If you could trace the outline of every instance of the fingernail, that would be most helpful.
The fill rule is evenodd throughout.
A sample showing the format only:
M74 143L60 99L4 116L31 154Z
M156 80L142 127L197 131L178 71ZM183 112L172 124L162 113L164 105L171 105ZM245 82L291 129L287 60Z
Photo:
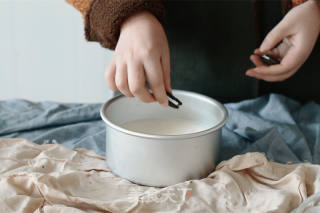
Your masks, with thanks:
M258 69L254 69L253 71L257 73L261 73L262 71Z
M161 104L163 107L168 107L169 102L165 102Z
M266 49L262 46L257 50L262 53L266 51Z

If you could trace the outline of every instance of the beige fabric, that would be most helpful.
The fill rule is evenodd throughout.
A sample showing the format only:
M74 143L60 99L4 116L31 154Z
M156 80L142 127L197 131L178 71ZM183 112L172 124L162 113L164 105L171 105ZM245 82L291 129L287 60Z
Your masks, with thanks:
M206 179L189 181L165 188L157 188L140 186L115 176L108 170L105 159L87 150L71 150L59 145L53 144L40 146L22 139L0 139L0 206L1 212L35 212L39 213L46 212L76 213L91 212L189 212L235 212L239 213L252 212L288 212L295 208L310 195L320 191L320 167L316 165L305 164L285 165L267 161L263 154L257 153L251 153L237 156L218 165L217 169Z

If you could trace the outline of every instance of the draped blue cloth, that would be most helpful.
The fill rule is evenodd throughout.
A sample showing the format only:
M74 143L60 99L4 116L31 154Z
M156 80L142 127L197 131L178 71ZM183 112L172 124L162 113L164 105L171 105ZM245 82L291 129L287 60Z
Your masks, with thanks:
M219 153L218 162L228 159L237 154L248 152L264 152L268 159L282 163L308 162L320 164L320 106L313 102L302 104L281 95L275 94L272 94L250 100L246 100L238 103L230 103L225 105L229 113L229 119L222 132L222 140ZM59 143L69 148L84 148L92 150L101 155L105 155L105 125L100 117L100 109L103 104L68 104L52 102L41 102L37 103L24 100L8 100L0 101L0 138L25 138L38 144L49 143Z

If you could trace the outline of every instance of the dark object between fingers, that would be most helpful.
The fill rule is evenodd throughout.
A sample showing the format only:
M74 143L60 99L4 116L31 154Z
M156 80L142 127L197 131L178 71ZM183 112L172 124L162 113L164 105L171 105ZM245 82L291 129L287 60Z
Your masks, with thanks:
M260 57L260 58L263 62L265 64L269 66L273 65L280 64L280 61L272 56L267 54L260 55L255 53L253 54L256 55Z
M169 99L169 106L173 108L178 109L180 105L181 107L182 103L178 98L177 98L170 93L168 92L166 92L167 95ZM170 99L172 99L175 103L176 101L176 104L171 101Z

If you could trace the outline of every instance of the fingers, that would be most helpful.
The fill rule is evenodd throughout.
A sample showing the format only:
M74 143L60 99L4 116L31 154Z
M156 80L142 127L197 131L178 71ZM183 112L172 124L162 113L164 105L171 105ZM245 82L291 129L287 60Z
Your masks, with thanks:
M152 96L146 88L145 85L146 80L145 76L145 72L141 63L132 61L128 63L128 76L129 88L131 92L134 96L142 101L147 103L156 101L155 100L153 96Z
M171 79L170 72L171 74L170 67L170 54L168 53L169 54L164 54L161 59L161 61L163 73L164 82L166 91L170 92L171 94L172 92L171 83Z
M124 63L120 63L122 62L118 63L116 67L115 82L117 87L120 91L120 92L129 97L133 97L133 96L129 88L128 82L127 65Z
M283 81L287 79L296 73L298 69L296 69L291 71L290 71L286 73L279 75L267 75L255 72L251 70L248 70L246 74L251 77L257 78L257 79L266 81L271 82L276 82Z
M301 57L299 48L295 47L291 47L293 48L290 48L283 59L282 58L281 64L274 65L270 66L258 66L255 68L251 69L252 71L265 75L281 75L286 73L292 70L294 70L300 67L302 64L304 60L301 60Z
M284 38L284 42L276 48L268 51L268 54L283 57L280 64L269 66L264 65L261 60L257 57L251 56L250 58L257 67L247 70L246 75L259 79L267 81L282 81L288 78L294 74L301 66L303 64L304 60L303 56L301 56L302 51L300 46L296 45L292 45L291 41L287 41ZM256 50L255 53L259 53Z
M254 64L256 67L263 66L264 66L264 64L260 58L260 57L256 55L252 55L251 54L250 59Z
M285 21L281 21L278 25L269 32L262 43L259 49L260 51L264 53L272 49L281 41L287 36L289 35L290 29L287 28L287 25Z
M277 57L278 58L282 58L286 55L288 51L293 45L291 41L287 38L284 38L280 44L275 48L271 50L271 54Z
M262 66L255 68L254 68L247 70L246 75L251 76L249 77L254 77L261 80L270 81L282 81L290 77L298 70L300 66L297 66L291 69L284 69L279 65L274 65L272 66Z
M146 60L144 63L145 70L146 72L147 80L155 98L160 104L164 106L168 106L168 96L167 98L164 82L162 67L160 60L160 57L159 59L153 60Z
M281 75L286 73L297 68L298 66L298 65L291 67L290 65L286 64L278 64L280 65L264 66L259 66L255 68L250 69L247 71L252 71L258 73L262 75Z
M105 79L110 88L115 91L119 90L120 92L129 97L135 97L139 99L144 102L152 102L157 101L164 106L168 106L168 98L165 91L171 92L170 79L170 59L164 57L164 61L159 58L156 59L146 60L145 64L142 63L136 60L128 60L127 63L120 61L116 64L114 58L110 63L105 74ZM153 94L148 91L146 87L146 77ZM162 67L165 67L165 72ZM146 74L145 69L148 70Z
M114 57L109 64L105 73L105 80L110 89L114 91L118 91L118 89L115 82L116 66L115 62L114 61Z
M273 81L282 81L290 77L299 69L302 64L300 59L299 58L299 51L294 49L290 49L279 65L266 66L262 65L259 64L256 68L249 69L246 73L246 75L259 79L272 82Z

